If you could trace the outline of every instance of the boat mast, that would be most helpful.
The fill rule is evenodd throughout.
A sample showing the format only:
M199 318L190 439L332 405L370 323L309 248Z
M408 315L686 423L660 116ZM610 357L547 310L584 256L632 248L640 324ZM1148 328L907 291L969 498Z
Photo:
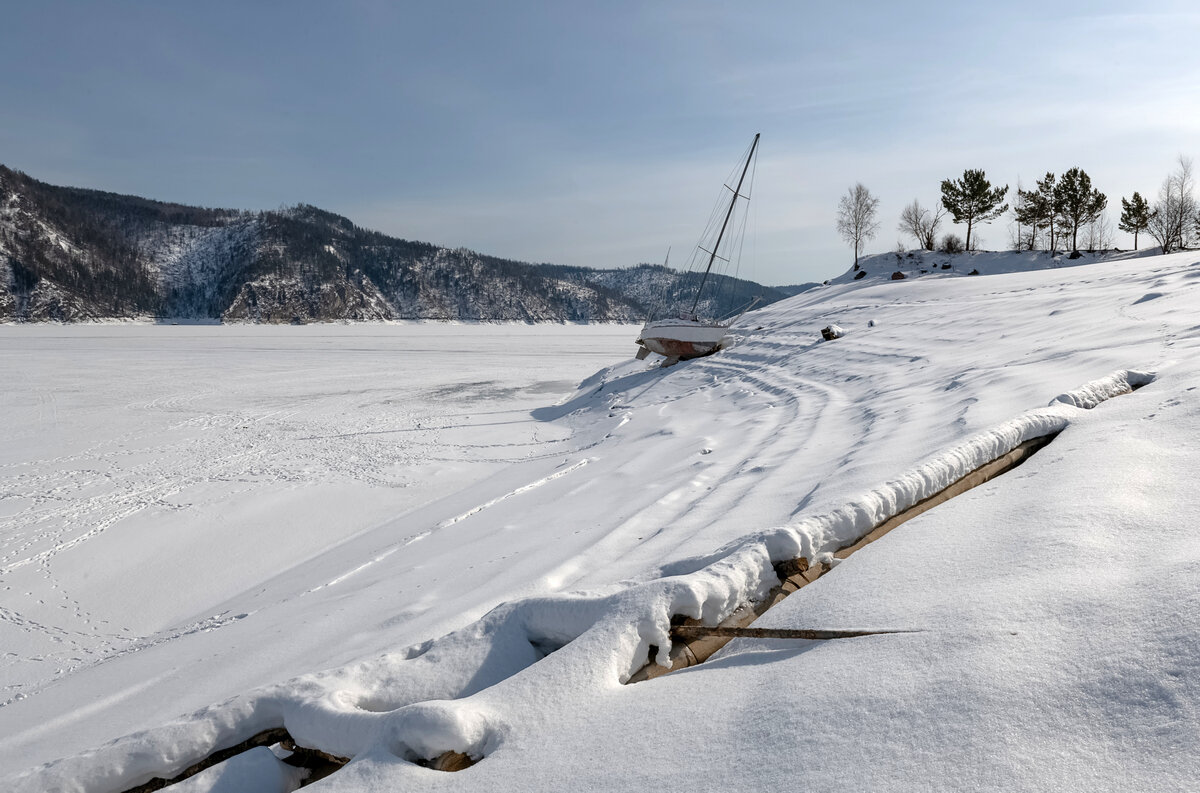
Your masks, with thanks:
M709 275L734 208L737 199L740 195L740 190L751 161L761 133L756 133L750 151L748 155L732 199L717 239L710 253L710 258L704 275L696 294L690 313L694 317L704 285Z

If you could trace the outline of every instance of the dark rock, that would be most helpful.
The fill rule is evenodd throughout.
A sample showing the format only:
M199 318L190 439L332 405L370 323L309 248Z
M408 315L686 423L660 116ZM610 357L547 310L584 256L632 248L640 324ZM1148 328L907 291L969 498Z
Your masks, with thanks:
M854 276L854 280L858 280L866 276L866 272L864 271L860 271Z
M903 272L897 271L891 275L891 280L902 280L906 278Z
M845 335L845 331L834 323L822 329L821 333L823 340L830 341L841 337Z

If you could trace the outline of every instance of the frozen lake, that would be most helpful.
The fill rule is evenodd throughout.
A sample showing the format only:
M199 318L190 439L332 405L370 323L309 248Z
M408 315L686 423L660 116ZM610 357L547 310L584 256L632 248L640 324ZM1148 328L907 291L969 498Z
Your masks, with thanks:
M633 353L636 329L628 326L412 325L208 326L7 326L0 333L0 587L0 702L10 702L73 672L220 617L213 606L361 532L485 478L512 462L552 453L568 433L529 415L573 392L580 379Z

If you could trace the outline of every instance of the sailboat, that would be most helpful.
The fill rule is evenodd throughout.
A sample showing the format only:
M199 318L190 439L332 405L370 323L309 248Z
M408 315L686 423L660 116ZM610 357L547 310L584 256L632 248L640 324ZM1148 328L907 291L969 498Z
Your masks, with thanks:
M665 356L664 367L682 360L708 355L719 350L729 328L749 307L745 308L735 317L722 319L715 317L702 317L698 311L715 264L719 260L727 265L740 250L740 236L745 224L732 223L739 199L748 204L749 194L742 190L755 155L760 135L756 134L743 161L739 161L740 171L736 187L723 186L731 192L726 206L723 199L718 208L724 210L721 224L715 235L715 241L706 248L708 233L697 246L692 263L706 262L688 310L679 310L675 317L660 319L648 318L636 342L640 346L636 358L642 361L652 352ZM710 229L716 229L715 224L710 224Z

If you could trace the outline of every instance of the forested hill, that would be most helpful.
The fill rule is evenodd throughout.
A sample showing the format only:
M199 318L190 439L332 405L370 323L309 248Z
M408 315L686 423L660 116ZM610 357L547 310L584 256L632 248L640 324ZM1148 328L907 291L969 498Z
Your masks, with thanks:
M0 165L0 321L71 321L110 318L220 319L226 321L275 322L408 319L511 321L641 321L661 294L679 289L677 272L649 264L617 271L530 264L395 238L357 227L347 219L306 204L280 211L260 212L199 208L86 189L52 186ZM784 292L737 279L726 279L708 301L707 309L726 315L756 295L764 305L787 296Z

